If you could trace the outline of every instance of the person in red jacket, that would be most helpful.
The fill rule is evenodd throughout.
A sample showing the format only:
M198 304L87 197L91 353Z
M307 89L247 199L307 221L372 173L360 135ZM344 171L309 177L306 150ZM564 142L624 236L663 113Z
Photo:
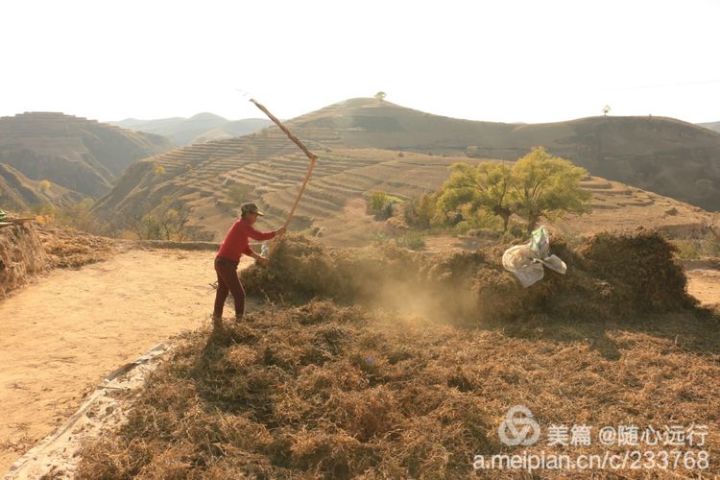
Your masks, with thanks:
M232 294L235 306L236 320L241 320L244 314L245 300L245 291L238 277L237 268L241 256L246 255L251 257L261 264L266 264L268 260L252 250L249 245L249 238L260 241L268 240L285 232L285 227L269 232L259 232L253 227L258 217L263 215L254 203L248 203L241 206L241 218L235 222L229 230L217 253L214 264L217 275L217 289L213 314L213 327L222 328L222 316L224 304L228 294Z

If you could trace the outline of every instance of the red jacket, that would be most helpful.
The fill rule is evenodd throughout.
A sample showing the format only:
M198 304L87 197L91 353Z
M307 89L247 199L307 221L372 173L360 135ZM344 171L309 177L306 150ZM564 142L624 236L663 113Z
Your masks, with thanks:
M249 238L260 241L272 239L276 235L276 231L264 233L256 230L243 219L239 219L232 225L218 251L217 256L225 258L234 261L239 261L242 254L250 255L252 252L249 245Z

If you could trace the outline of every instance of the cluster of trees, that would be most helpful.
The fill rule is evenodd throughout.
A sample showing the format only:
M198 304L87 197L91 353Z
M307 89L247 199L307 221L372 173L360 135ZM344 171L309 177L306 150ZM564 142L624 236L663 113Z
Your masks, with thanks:
M112 236L122 236L126 233L130 233L142 240L147 239L180 241L195 240L211 240L212 234L204 233L197 228L189 225L191 218L191 212L185 205L179 202L175 202L169 197L164 197L159 205L147 214L127 215L122 223L112 226L95 215L93 211L94 201L88 198L70 205L59 207L47 203L33 207L32 211L34 215L43 217L46 221L50 221L94 234Z
M515 215L524 219L529 233L533 230L541 217L557 217L565 213L584 213L589 211L590 192L580 188L580 181L588 174L585 169L573 165L570 161L551 155L543 147L537 147L511 165L499 162L485 162L475 165L460 163L453 165L451 176L438 191L415 199L405 206L405 218L409 225L425 229L433 225L453 223L465 218L476 218L481 214L495 216L501 219L503 232L507 232L511 217Z
M98 218L92 213L92 209L94 202L90 197L77 202L59 207L49 203L37 204L30 209L30 213L37 217L41 217L46 221L51 221L80 230L95 234L104 235L109 235L112 233L107 224Z
M194 229L188 225L191 218L191 211L183 204L179 203L174 203L170 197L165 197L158 206L149 213L139 216L129 218L126 226L130 230L140 239L155 239L179 241L194 240L207 240Z

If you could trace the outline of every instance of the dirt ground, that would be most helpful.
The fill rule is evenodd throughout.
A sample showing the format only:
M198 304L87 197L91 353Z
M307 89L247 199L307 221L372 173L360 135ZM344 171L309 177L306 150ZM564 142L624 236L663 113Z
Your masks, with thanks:
M710 306L720 306L720 270L711 268L700 268L685 271L688 278L688 291L699 300L702 304Z
M0 403L3 413L0 417L0 472L5 472L12 462L74 412L86 394L109 372L134 359L168 337L209 323L214 293L209 284L214 281L213 252L195 252L171 250L131 250L106 261L74 270L55 270L0 303L0 326L4 334L0 337ZM226 309L226 317L233 313Z

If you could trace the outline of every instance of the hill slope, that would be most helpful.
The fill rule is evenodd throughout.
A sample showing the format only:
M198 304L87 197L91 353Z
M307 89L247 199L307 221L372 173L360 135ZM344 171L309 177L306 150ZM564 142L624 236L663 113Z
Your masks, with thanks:
M39 181L29 179L19 171L11 166L0 163L0 207L18 211L25 211L36 205L51 204L57 206L63 206L82 200L82 195L51 182L44 185Z
M269 125L270 121L263 119L254 119L254 118L231 121L220 116L209 113L201 113L189 118L177 117L153 120L126 119L118 122L110 122L114 125L139 131L161 135L171 138L174 143L181 146L193 143L197 143L222 138L229 138L253 133Z
M714 131L720 132L720 122L709 122L711 123L706 123L698 124L701 126Z
M374 190L385 190L401 196L411 196L437 187L447 176L447 167L457 161L476 161L480 158L516 159L534 145L543 145L587 168L592 174L616 180L710 208L720 208L720 173L714 160L720 160L720 136L700 127L675 120L659 118L590 118L554 124L520 125L461 120L435 116L372 99L354 99L327 107L288 122L293 131L320 155L320 159L312 181L298 212L304 225L320 225L336 218L344 222L346 202ZM308 162L276 127L248 136L193 145L145 160L131 167L112 192L100 201L96 211L106 217L148 212L168 195L195 210L195 223L220 236L227 227L228 218L242 200L257 199L273 216L282 215L289 209ZM633 197L639 189L622 194L597 192L600 196L617 195ZM165 167L162 175L155 174L157 164ZM637 201L651 205L654 200Z
M86 196L98 197L108 192L116 178L120 176L131 163L144 157L168 150L171 146L167 139L159 136L129 131L83 118L57 113L34 112L0 118L0 162L12 166L28 178L35 180L47 180Z
M469 121L436 116L384 102L367 99L355 99L328 107L300 118L296 122L299 133L307 138L335 135L335 143L349 147L367 147L458 155L463 154L484 158L515 159L527 152L532 146L544 145L552 152L563 156L588 169L591 174L626 183L714 210L720 209L720 135L692 124L669 118L653 117L593 117L564 122L527 125Z

